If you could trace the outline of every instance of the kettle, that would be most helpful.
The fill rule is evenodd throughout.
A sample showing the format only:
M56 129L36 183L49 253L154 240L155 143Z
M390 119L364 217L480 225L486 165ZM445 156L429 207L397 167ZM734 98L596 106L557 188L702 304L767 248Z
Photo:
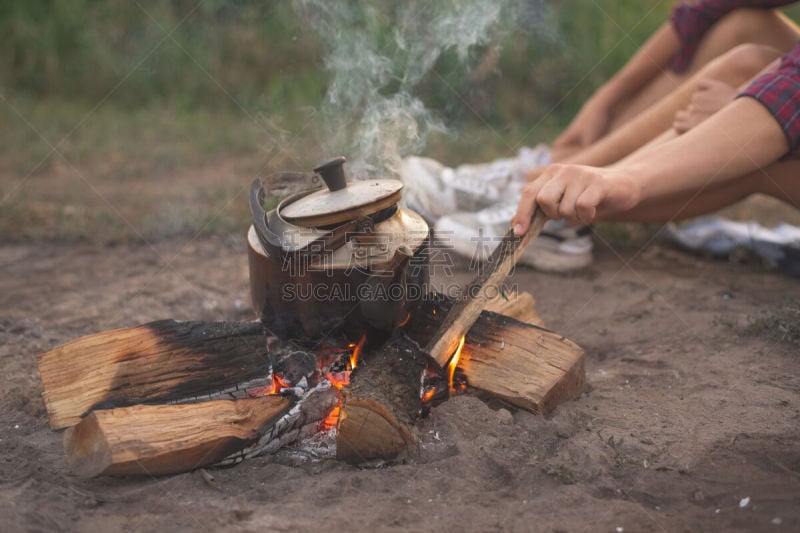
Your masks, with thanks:
M264 209L268 194L260 177L253 180L250 193L250 206L253 222L248 232L248 257L251 299L254 309L265 324L279 336L319 338L341 331L357 335L367 327L391 331L404 321L428 292L430 228L420 215L400 205L404 183L394 179L368 179L349 182L344 171L345 157L338 157L315 167L313 175L288 172L273 174L266 183L284 183L289 179L307 183L322 180L324 186L303 190L283 197L273 209Z

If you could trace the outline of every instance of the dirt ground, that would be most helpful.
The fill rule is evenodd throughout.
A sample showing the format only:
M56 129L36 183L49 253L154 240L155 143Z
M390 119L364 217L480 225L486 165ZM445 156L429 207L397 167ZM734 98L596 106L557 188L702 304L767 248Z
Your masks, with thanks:
M744 335L742 326L749 317L800 297L798 281L761 268L697 258L659 244L620 253L598 242L594 266L569 278L519 269L512 281L535 295L540 313L550 327L585 347L588 389L579 399L560 406L552 416L541 417L464 395L446 402L420 423L422 454L416 462L375 469L359 469L330 460L313 463L271 458L259 458L228 469L214 470L212 485L198 472L159 478L81 479L68 473L60 433L49 430L34 355L76 337L109 328L133 325L159 318L222 320L250 319L244 238L205 237L194 240L164 240L155 245L47 244L7 244L0 247L0 361L4 383L0 396L0 520L3 531L190 531L389 530L482 531L598 531L799 530L800 521L800 353L777 334Z

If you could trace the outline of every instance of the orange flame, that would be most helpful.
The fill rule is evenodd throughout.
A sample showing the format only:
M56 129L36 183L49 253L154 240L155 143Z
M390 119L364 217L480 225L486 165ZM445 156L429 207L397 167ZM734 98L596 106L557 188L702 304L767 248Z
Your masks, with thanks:
M424 392L421 398L422 403L428 403L433 397L436 391L436 388L430 388Z
M326 372L325 375L328 380L337 390L341 390L345 386L349 385L350 381L350 372L340 372L334 373L330 372Z
M366 335L363 335L356 346L351 343L350 347L354 347L350 357L350 370L354 370L357 366L360 353L365 343L366 339Z
M253 397L257 397L280 393L282 389L290 387L290 384L284 380L280 374L273 372L272 377L272 384L248 392L248 396Z
M337 427L339 417L341 408L339 404L331 409L327 416L320 424L320 431L325 431L333 429Z
M448 383L451 393L454 392L453 381L454 376L460 357L463 347L465 343L465 336L462 335L458 346L448 364Z

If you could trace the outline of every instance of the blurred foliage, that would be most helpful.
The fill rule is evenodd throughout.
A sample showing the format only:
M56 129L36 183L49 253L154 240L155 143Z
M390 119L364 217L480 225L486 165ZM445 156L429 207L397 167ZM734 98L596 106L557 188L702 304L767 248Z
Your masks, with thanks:
M0 82L6 90L36 98L83 100L90 106L105 99L125 109L162 102L179 111L224 106L238 113L277 112L318 105L325 91L327 75L322 67L324 45L311 33L288 1L229 0L137 2L122 0L4 0L0 5ZM462 69L454 52L441 56L434 75L425 80L419 90L427 104L455 122L481 120L500 127L519 121L548 121L553 112L562 125L591 91L619 67L666 17L671 1L637 2L630 0L559 0L547 3L537 0L526 0L524 12L486 48L474 51L474 63L488 72ZM371 8L369 31L390 35L392 16L376 16ZM378 3L388 14L392 3ZM455 99L450 87L457 87L461 97Z
M399 62L390 72L402 77L404 55L392 36L399 3L383 0L204 0L1 0L0 13L0 238L65 238L138 239L243 227L248 219L242 192L251 177L277 169L304 168L320 160L320 135L331 135L315 122L331 77L325 66L326 42L311 29L310 17L323 16L326 8L351 10L340 31L357 27ZM425 153L451 164L510 155L520 147L550 140L567 123L592 91L617 71L668 15L673 0L512 0L523 7L512 16L506 15L485 44L473 49L465 63L455 50L446 51L412 90L449 130L447 134L430 136ZM608 240L629 240L633 237L608 231ZM401 88L399 80L380 89L388 94ZM165 218L165 210L179 214Z

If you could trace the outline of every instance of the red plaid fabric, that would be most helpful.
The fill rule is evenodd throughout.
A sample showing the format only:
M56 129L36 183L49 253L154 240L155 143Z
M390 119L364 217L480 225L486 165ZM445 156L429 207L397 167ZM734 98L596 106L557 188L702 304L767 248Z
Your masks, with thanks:
M677 73L684 72L689 66L705 33L721 18L732 11L742 8L753 8L770 9L794 3L799 0L699 0L693 3L682 2L674 8L670 18L673 27L678 35L682 46L678 53L674 56L670 66Z
M762 104L774 117L783 130L789 145L789 152L786 157L800 158L800 40L784 58L776 71L764 74L755 79L738 97L752 97Z

